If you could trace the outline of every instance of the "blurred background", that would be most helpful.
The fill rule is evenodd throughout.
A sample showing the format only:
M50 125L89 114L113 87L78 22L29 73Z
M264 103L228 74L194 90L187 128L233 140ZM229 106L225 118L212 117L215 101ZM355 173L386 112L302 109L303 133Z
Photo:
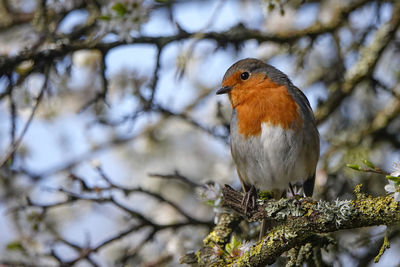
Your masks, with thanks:
M255 0L161 0L157 1L135 0L108 1L104 0L1 0L0 9L0 266L177 266L181 256L202 246L202 241L214 224L214 209L200 197L204 185L213 182L240 187L229 151L229 121L231 110L227 97L214 95L227 68L241 58L256 57L284 71L307 96L316 115L321 136L321 155L318 167L314 198L328 200L351 199L354 186L361 183L365 192L374 196L385 195L385 176L346 169L346 163L358 164L365 158L390 173L400 159L400 33L400 5L398 1L344 0L303 1ZM376 266L398 266L399 228L382 226L334 233L337 244L322 252L323 263L335 266L372 266L386 233L392 245Z

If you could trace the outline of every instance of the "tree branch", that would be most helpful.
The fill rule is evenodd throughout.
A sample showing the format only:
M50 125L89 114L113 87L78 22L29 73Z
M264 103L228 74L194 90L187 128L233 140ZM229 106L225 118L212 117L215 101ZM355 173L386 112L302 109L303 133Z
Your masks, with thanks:
M329 202L321 200L317 201L309 198L295 199L265 200L257 199L257 208L247 214L248 221L259 221L266 217L272 222L279 223L259 242L253 246L240 257L234 258L225 254L220 257L211 257L213 248L217 245L221 247L226 244L227 236L226 231L222 237L214 229L204 241L205 247L196 254L197 262L202 266L263 266L274 263L282 253L296 247L313 241L317 235L345 229L382 225L393 225L400 222L400 204L394 200L392 196L374 198L360 193L361 186L357 186L355 190L356 199L352 200ZM234 190L227 185L223 190L224 201L223 206L232 209L244 216L244 209L241 204L243 194ZM181 261L185 263L191 263L187 254ZM215 229L219 228L218 224Z
M336 90L331 94L326 102L321 106L318 109L315 113L316 119L319 124L325 121L329 116L329 115L335 111L345 97L351 94L358 84L367 77L372 75L374 69L378 61L381 57L380 56L388 45L393 39L400 24L400 2L397 2L393 8L393 14L391 20L385 24L376 32L375 37L372 43L361 50L361 57L357 63L345 73L345 77L343 82L337 85Z

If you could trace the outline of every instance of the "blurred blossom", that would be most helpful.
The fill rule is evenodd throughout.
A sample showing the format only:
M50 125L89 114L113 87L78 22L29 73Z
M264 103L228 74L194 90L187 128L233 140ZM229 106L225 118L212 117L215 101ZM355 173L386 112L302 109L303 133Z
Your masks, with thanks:
M394 163L393 172L389 175L396 177L400 177L400 162L396 162L398 163Z
M219 245L215 245L213 248L213 253L211 257L212 260L220 257L223 255L224 251Z
M200 197L203 200L209 205L213 207L213 210L216 215L214 219L214 223L217 224L219 219L219 214L221 214L224 210L221 205L222 197L222 191L221 186L217 183L213 183L215 184L207 184L197 190L197 193Z
M283 17L281 11L283 9L278 8L274 8L274 10L271 10L267 7L263 5L263 9L264 17L269 19L265 19L264 22L263 28L267 31L272 33L276 33L283 29L287 29L292 28L295 22L295 10L289 7L285 7L285 14Z
M198 194L200 197L202 199L208 203L206 204L209 204L213 206L217 206L219 205L221 201L222 193L221 186L217 183L213 183L215 184L206 184L202 187L198 189Z
M245 253L250 250L250 249L254 244L254 242L252 241L244 241L240 247L239 246L240 256L244 254Z
M236 236L232 236L230 243L226 244L225 249L226 253L227 253L233 258L240 257L245 253L250 250L250 249L255 243L251 241L243 241L243 242L239 239L236 238Z
M91 70L95 70L98 68L102 56L100 51L96 50L89 49L85 49L83 50L79 50L73 53L72 60L74 64L78 67L85 68L87 68Z
M148 1L138 0L131 0L117 1L113 0L106 6L102 7L102 14L99 18L100 28L100 34L106 34L110 32L118 33L119 37L123 40L130 42L132 39L131 32L133 31L137 33L140 32L140 28L143 23L147 22L149 18L149 14L151 7L148 3Z
M388 183L385 187L385 191L386 189L387 193L394 193L393 196L396 202L400 201L400 185L397 185L394 181L390 180L389 181L389 185Z
M101 163L99 159L95 158L96 159L92 159L90 162L90 165L94 168L99 168L101 167Z

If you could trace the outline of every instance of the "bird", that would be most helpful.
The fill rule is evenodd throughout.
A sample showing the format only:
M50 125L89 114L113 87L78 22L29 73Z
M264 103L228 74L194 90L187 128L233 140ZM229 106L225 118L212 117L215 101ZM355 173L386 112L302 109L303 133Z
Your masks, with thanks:
M275 199L280 199L289 188L293 192L293 186L297 184L301 186L305 196L312 197L315 181L316 168L319 157L320 141L315 117L309 102L304 93L293 84L286 74L272 66L252 57L236 61L226 72L222 81L222 87L215 93L218 95L227 94L232 108L232 112L230 124L230 143L231 153L245 196L242 202L245 206L245 214L249 207L254 209L257 190L273 192ZM264 219L261 224L260 239L264 236L268 224Z

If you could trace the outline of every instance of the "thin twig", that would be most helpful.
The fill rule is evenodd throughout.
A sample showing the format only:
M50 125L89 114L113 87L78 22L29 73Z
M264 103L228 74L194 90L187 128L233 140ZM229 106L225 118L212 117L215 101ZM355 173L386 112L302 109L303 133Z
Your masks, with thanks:
M27 122L26 123L20 135L15 141L11 143L5 154L5 155L0 161L0 167L1 167L11 158L14 153L18 148L29 127L40 104L44 94L46 91L48 86L50 65L46 67L44 75L45 75L45 79L42 87L38 96L37 96L35 105L32 110Z
M198 187L202 186L202 185L193 181L187 177L182 175L176 170L175 171L173 174L165 174L151 173L147 174L151 177L165 179L171 179L180 181L192 187Z

